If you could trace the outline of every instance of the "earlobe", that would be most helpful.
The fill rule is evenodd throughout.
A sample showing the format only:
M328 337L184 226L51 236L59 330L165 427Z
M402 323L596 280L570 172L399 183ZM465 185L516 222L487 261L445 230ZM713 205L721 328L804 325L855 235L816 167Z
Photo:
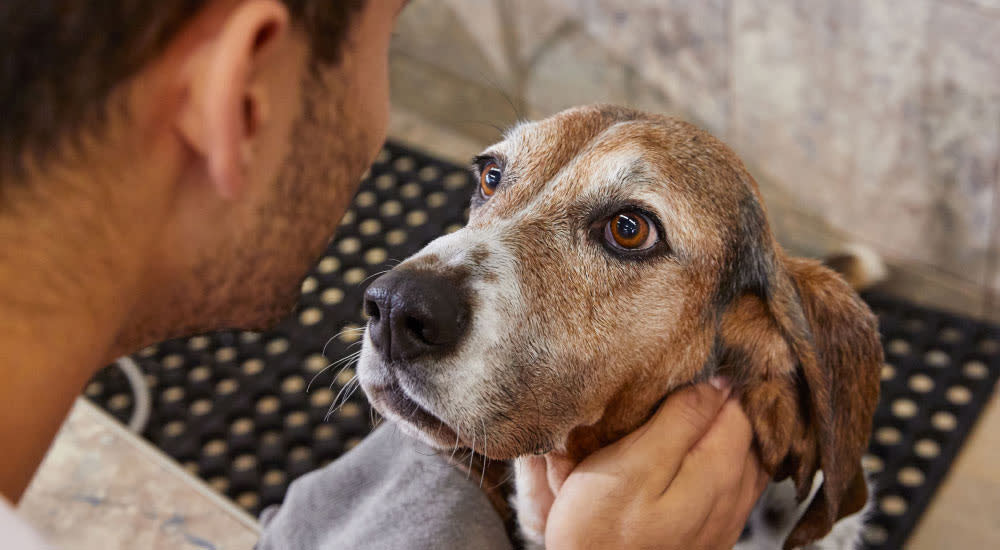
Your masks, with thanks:
M253 82L254 73L268 47L286 32L288 24L288 11L278 0L252 0L237 5L219 24L214 34L192 54L186 76L190 82L188 98L178 118L179 132L191 150L201 158L207 180L221 197L231 199L239 195L245 186L245 174L251 152L251 143L266 115L266 96L263 88Z

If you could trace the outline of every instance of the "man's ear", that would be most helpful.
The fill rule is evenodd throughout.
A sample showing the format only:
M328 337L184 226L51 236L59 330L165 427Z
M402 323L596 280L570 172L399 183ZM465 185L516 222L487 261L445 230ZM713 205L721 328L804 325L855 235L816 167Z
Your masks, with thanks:
M200 157L208 180L219 195L226 198L233 198L241 192L245 184L246 149L267 111L266 98L262 89L253 83L253 76L269 46L287 32L289 17L286 7L279 0L251 0L239 3L216 23L209 35L192 54L183 74L189 83L187 97L178 116L178 129L189 148Z
M816 472L823 470L823 484L787 540L786 549L799 546L824 537L838 519L862 509L868 497L859 461L866 447L877 400L882 353L875 318L852 289L836 274L813 261L784 258L779 251L767 263L769 272L766 297L748 293L736 298L721 315L717 353L721 371L733 379L755 432L757 448L764 466L776 480L793 477L800 502L809 495Z

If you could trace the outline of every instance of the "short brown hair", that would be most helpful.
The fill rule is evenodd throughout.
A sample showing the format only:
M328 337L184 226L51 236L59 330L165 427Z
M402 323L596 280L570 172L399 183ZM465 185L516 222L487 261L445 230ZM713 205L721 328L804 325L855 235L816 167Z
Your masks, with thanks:
M0 178L20 172L23 153L30 153L42 162L62 139L78 135L81 130L98 128L105 119L111 91L159 53L184 24L208 4L210 0L105 0L98 2L47 0L3 0L0 4ZM310 38L314 62L336 63L353 16L366 0L284 0L295 24Z

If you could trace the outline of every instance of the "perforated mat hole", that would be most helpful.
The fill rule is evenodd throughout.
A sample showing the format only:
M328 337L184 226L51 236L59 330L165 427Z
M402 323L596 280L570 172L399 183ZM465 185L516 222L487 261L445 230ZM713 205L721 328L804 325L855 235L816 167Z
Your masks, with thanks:
M980 340L977 346L978 351L982 353L991 355L1000 352L1000 341L990 338L986 338L981 340Z
M195 351L200 351L205 349L209 346L210 342L210 338L202 335L203 336L195 336L188 339L187 344L188 349Z
M228 445L223 439L214 439L207 442L202 448L201 455L208 457L219 457L225 455L228 451Z
M931 439L924 438L917 441L914 445L914 451L917 456L924 459L931 460L940 455L940 447L938 443Z
M365 270L361 268L353 268L348 270L344 274L344 283L351 285L356 285L362 283L367 275Z
M324 388L317 388L312 390L309 400L311 405L316 408L324 408L329 406L333 401L335 394L328 388L322 387Z
M207 366L201 365L192 369L188 374L188 381L194 384L204 383L210 380L213 372Z
M215 392L219 397L226 397L235 393L239 388L239 384L235 379L229 378L220 380L216 385Z
M315 307L311 307L303 310L299 315L299 321L302 325L307 326L315 325L321 321L323 317L323 311Z
M137 353L138 357L147 358L153 357L157 353L158 349L158 345L150 345L139 350Z
M338 434L337 428L330 424L320 424L313 430L313 438L317 441L333 440Z
M256 468L258 464L257 457L251 454L240 454L233 461L232 466L234 470L244 472L252 470Z
M371 265L377 265L386 261L387 257L387 253L385 249L376 247L365 252L364 257L365 262Z
M287 427L295 428L305 426L309 423L309 418L308 414L302 411L295 411L286 416L284 422Z
M195 417L203 417L209 414L213 408L213 404L211 400L207 399L199 399L192 402L189 408L190 414Z
M318 282L316 278L311 276L307 276L303 281L301 285L301 294L308 294L314 292L318 287Z
M276 486L284 484L287 480L287 476L282 470L268 470L262 477L262 485Z
M317 374L326 368L330 362L324 355L316 353L309 356L304 360L304 366L307 372L313 374Z
M266 365L262 359L258 358L252 358L243 362L240 367L241 372L246 376L255 376L263 372Z
M918 406L913 400L905 398L893 400L891 408L893 415L902 419L908 419L914 417L919 410Z
M348 450L352 449L361 443L361 439L357 437L351 437L345 441L345 449Z
M295 375L291 375L282 380L281 385L281 392L287 394L292 394L299 393L305 390L306 386L306 382L301 376Z
M249 331L242 331L239 337L241 342L247 344L251 344L257 342L261 339L261 335L259 332Z
M416 210L409 212L406 216L406 222L409 226L414 227L420 226L427 223L428 217L426 212L422 210Z
M422 181L427 182L432 182L438 179L441 175L441 170L437 167L433 165L427 165L420 169L418 176Z
M288 458L290 463L311 461L312 457L312 450L305 446L296 446L289 451Z
M892 380L895 376L896 370L893 365L888 363L884 363L881 368L880 374L881 380L885 381Z
M229 483L228 478L221 476L217 476L208 480L208 486L216 492L220 494L224 494L228 491L229 487Z
M220 363L227 362L235 360L237 355L237 351L235 348L226 346L218 349L215 353L215 360Z
M352 237L348 237L341 240L337 245L338 251L342 254L348 255L358 253L361 248L361 242L358 238Z
M899 355L908 355L911 350L910 344L905 340L897 338L889 341L887 346L887 350L890 354Z
M400 196L405 199L414 199L420 196L422 191L421 187L418 183L414 182L409 182L400 187Z
M84 391L85 395L90 398L95 399L99 397L104 391L104 387L102 383L98 381L93 381L88 383Z
M161 363L164 369L173 370L181 368L184 364L184 357L179 354L171 354L164 357Z
M362 327L356 324L350 323L343 326L338 337L343 343L352 343L358 341L361 337L363 333Z
M355 372L353 368L348 367L341 370L337 375L336 381L341 387L345 386L352 381L355 376Z
M236 498L236 503L242 508L246 510L254 510L259 504L259 498L258 494L252 491L248 491L239 494Z
M323 291L320 298L322 303L326 305L335 305L341 303L344 297L344 293L341 289L333 287L335 288L329 288Z
M898 444L902 438L902 433L897 428L889 426L877 428L875 435L875 439L881 444L889 446Z
M947 432L953 431L957 425L957 419L954 414L946 411L940 411L933 414L931 418L931 423L934 428L940 431Z
M348 209L345 213L340 222L340 226L346 226L352 224L356 221L356 212L352 209Z
M124 393L119 393L114 395L109 399L107 404L110 409L115 412L122 412L127 410L131 406L132 402L131 395Z
M907 466L899 470L897 476L897 480L903 485L907 487L918 487L924 483L925 479L924 473L919 469L911 466Z
M401 156L394 161L393 164L394 169L401 172L408 172L414 170L416 166L416 162L412 157L406 156Z
M946 397L949 402L956 405L966 405L972 401L972 393L966 386L956 385L949 388L946 393Z
M907 501L902 497L895 495L888 495L881 498L879 502L880 509L886 514L892 516L900 516L904 514L908 507Z
M233 421L233 422L230 426L230 430L234 435L239 436L252 435L255 425L252 419L246 417L242 417Z
M864 526L862 536L865 542L875 545L879 545L885 543L888 538L888 533L885 528L875 524L869 524Z
M946 367L950 364L950 359L947 353L941 350L935 349L927 352L924 356L924 362L933 367L940 368Z
M434 192L427 196L426 203L429 208L439 208L443 206L447 203L447 195L442 192Z
M384 164L388 162L391 158L391 154L388 149L382 148L378 153L375 159L375 164Z
M182 402L186 394L184 388L177 386L172 386L165 389L161 394L161 402L174 404Z
M363 191L358 193L355 199L355 204L362 208L366 208L374 205L377 201L377 197L374 192L368 191Z
M445 187L450 190L456 190L461 189L467 186L469 182L470 176L468 173L460 171L452 171L445 177L444 182Z
M360 234L367 236L375 235L381 231L382 225L380 221L376 219L367 219L360 223L358 228Z
M458 231L462 229L463 225L461 224L451 224L445 228L445 232L446 234L450 234Z
M386 243L392 246L397 246L403 244L406 240L407 236L406 232L400 229L396 229L388 232L385 237Z
M383 191L387 191L393 188L397 184L397 179L395 175L390 173L386 173L379 176L375 179L375 185L378 190Z
M184 434L186 430L186 424L182 421L171 421L164 425L161 431L162 436L170 438L175 438Z
M880 473L884 468L884 463L882 459L874 455L866 454L862 458L861 464L864 470L870 473Z
M917 373L910 377L908 381L908 387L913 391L919 393L928 393L934 388L935 384L932 378L924 374Z
M265 350L268 355L279 355L288 351L289 347L289 343L287 339L279 337L271 340L266 345Z
M361 409L359 405L355 403L351 402L346 402L339 410L339 415L344 418L358 418L361 414Z
M985 363L977 360L972 360L967 362L963 366L963 374L968 378L975 380L981 380L987 378L989 374L989 370Z
M322 274L327 274L332 273L340 269L340 261L338 258L331 256L326 256L317 264L317 271Z
M382 217L392 217L400 215L404 209L402 203L397 200L390 200L382 203L380 207L379 211Z
M199 467L197 463L192 461L186 461L182 463L182 468L191 475L197 477L199 474Z

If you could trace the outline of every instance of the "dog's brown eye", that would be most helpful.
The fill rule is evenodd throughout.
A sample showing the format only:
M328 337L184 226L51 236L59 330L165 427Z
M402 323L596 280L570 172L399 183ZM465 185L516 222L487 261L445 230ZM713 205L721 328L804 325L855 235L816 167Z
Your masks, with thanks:
M606 241L613 247L626 250L644 250L650 248L656 243L657 235L656 229L645 215L635 212L621 212L611 217L605 225L604 236Z
M502 172L497 163L491 161L484 166L480 174L480 187L483 194L488 197L493 195L502 178Z

